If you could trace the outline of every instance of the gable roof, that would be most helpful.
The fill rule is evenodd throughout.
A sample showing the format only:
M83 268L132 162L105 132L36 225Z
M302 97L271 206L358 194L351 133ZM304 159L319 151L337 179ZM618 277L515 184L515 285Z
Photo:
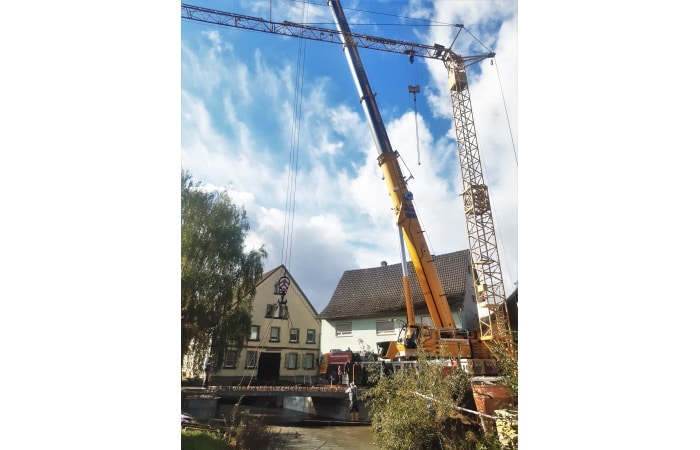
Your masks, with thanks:
M261 278L256 282L256 288L258 287L275 273L281 270L282 273L286 275L299 291L303 299L307 305L313 313L316 318L318 314L313 305L309 300L299 285L291 274L283 264L273 269L266 272L262 274Z
M351 270L344 272L328 304L318 317L326 320L365 317L406 312L403 289L401 263L365 269ZM435 256L435 265L450 308L460 308L463 304L468 284L471 278L470 271L471 263L468 249L456 252ZM420 313L427 311L427 306L418 282L415 270L412 262L408 262L409 284L415 312Z

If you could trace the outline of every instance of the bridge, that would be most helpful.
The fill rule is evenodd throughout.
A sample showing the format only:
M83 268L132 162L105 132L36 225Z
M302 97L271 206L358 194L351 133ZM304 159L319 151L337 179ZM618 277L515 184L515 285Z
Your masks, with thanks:
M199 397L214 396L224 398L236 398L245 396L264 397L296 397L300 396L307 397L338 398L346 398L345 390L347 386L343 385L329 386L331 385L317 386L293 386L213 386L205 388L191 387L182 387L182 393L183 397Z
M317 417L338 420L347 420L346 385L332 386L328 385L320 386L213 386L205 388L197 387L181 387L182 409L197 417L206 418L211 418L219 416L222 403L232 403L244 398L249 401L260 401L273 408L282 408L300 412ZM360 401L361 417L367 417L367 412ZM358 387L358 394L365 390Z

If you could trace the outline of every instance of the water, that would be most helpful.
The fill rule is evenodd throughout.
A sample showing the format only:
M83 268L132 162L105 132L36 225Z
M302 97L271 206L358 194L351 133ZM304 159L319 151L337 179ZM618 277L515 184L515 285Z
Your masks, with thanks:
M375 449L379 448L372 443L372 435L370 426L366 425L314 426L292 426L293 423L300 423L302 419L312 419L317 418L312 415L281 408L270 408L251 406L241 406L239 411L245 411L249 414L265 417L265 421L272 427L272 431L278 435L278 441L282 444L277 448L305 450L352 450ZM219 414L229 415L233 407L232 405L219 405Z
M284 449L309 449L338 450L345 449L349 450L374 449L379 448L372 443L372 434L369 426L335 426L313 427L273 427L279 434Z

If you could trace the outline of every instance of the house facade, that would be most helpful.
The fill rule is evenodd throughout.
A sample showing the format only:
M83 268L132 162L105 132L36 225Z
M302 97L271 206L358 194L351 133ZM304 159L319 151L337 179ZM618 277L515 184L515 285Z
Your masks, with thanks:
M321 322L321 353L326 353L333 349L377 352L377 342L393 340L397 339L402 326L406 324L407 318L403 289L401 264L387 265L383 263L379 267L346 271L341 278L327 306L319 315ZM435 265L455 323L459 327L470 329L478 329L478 313L474 299L470 257L468 249L456 252L435 256ZM426 303L421 291L413 264L409 261L408 266L410 287L416 322L433 325Z
M231 347L226 351L222 368L213 375L212 384L216 385L263 384L269 385L288 383L299 384L312 381L317 373L321 331L321 324L316 311L286 268L282 265L264 274L256 286L256 294L253 304L251 333L245 346L239 350ZM283 288L288 283L286 294L282 295Z

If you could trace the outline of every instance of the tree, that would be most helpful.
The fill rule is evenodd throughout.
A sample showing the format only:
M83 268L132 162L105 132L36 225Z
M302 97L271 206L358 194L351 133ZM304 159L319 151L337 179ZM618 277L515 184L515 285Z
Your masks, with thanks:
M233 204L225 192L207 192L201 188L201 182L195 182L189 171L182 170L181 177L181 364L185 359L185 355L191 355L193 367L200 367L206 353L212 352L214 356L214 371L222 366L225 350L230 343L240 350L250 333L252 302L255 295L256 281L261 277L263 270L262 260L268 256L263 246L246 253L243 248L249 225L245 210Z
M383 378L365 394L364 398L372 414L372 430L378 448L395 450L412 449L463 449L476 448L469 445L469 436L473 436L477 428L476 424L463 422L453 405L462 404L469 388L469 381L466 373L458 370L452 371L444 379L442 370L446 363L427 359L422 351L416 363L418 368L406 366L401 370Z
M477 417L466 410L475 411L472 389L472 378L463 370L446 366L445 358L428 359L423 349L419 347L415 363L419 370L409 365L380 379L375 386L369 389L361 399L365 401L372 416L372 429L376 444L380 449L399 450L407 449L424 450L432 449L473 450L488 450L517 449L517 437L504 445L495 431L483 432ZM508 369L510 383L517 377L517 359L502 367Z

